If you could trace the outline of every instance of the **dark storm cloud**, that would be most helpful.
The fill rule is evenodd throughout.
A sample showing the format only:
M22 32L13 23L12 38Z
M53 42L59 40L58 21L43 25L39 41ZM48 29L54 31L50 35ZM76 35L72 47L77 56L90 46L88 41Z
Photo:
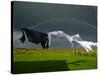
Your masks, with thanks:
M31 25L33 26L38 23L42 21L44 21L48 19L61 18L73 18L85 21L91 24L96 26L96 16L97 14L96 9L98 9L94 6L86 6L70 5L63 5L59 4L61 5L55 4L57 5L53 4L46 4L40 3L24 2L14 2L14 26L17 27L18 27L22 25L28 26L26 25L31 26Z
M79 33L84 40L88 40L97 41L97 7L95 6L83 6L77 5L55 4L36 3L32 2L22 2L14 1L14 7L13 5L14 10L13 17L13 22L14 30L12 31L16 32L14 34L14 38L16 38L17 40L16 39L15 46L17 41L18 44L18 39L18 38L17 38L19 34L19 37L21 36L20 29L22 26L33 29L41 31L46 32L57 30L62 30L66 32L66 33L70 35L74 34Z

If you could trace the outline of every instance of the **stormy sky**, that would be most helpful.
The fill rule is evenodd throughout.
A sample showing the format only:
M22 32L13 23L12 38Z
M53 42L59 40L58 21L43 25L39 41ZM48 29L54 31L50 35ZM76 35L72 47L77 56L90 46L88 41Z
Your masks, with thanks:
M97 7L95 6L89 6L77 5L59 4L55 4L41 3L29 2L13 1L14 5L13 6L13 45L15 48L22 47L29 48L33 48L42 47L39 45L37 45L29 42L21 43L19 39L20 39L22 35L21 30L21 28L22 26L28 28L35 30L41 31L43 32L47 32L61 30L65 32L66 34L71 35L78 33L79 33L82 39L85 40L90 41L97 42ZM57 48L59 47L61 48L66 47L70 47L70 45L67 40L63 39L57 39L53 38L51 47ZM77 46L78 45L74 46L77 47Z

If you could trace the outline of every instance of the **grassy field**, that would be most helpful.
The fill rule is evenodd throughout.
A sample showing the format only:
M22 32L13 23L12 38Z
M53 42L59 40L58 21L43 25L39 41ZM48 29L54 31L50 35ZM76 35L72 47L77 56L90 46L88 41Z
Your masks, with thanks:
M27 48L17 48L13 50L13 71L11 72L16 73L25 73L40 72L56 71L62 71L77 70L95 69L97 68L97 53L95 49L93 52L89 52L89 53L84 50L80 49L64 49L60 48L62 49L58 48L60 49L54 48L55 49L51 48L47 50L43 50L39 48L34 49L32 48L33 49L29 48L31 49Z

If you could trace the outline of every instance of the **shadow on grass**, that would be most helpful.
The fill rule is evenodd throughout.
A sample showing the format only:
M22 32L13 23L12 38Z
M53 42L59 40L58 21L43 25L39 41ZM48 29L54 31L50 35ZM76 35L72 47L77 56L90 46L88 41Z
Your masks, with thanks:
M23 73L29 73L40 72L44 72L57 71L65 71L69 70L68 66L67 65L66 60L56 60L52 61L34 61L28 62L30 61L26 62L28 61L22 62L13 62L13 63L12 67L13 65L12 69L12 73L16 74Z
M79 61L74 61L70 63L66 63L69 64L73 64L79 66L77 65L81 65L79 64L87 61L84 60L77 60Z

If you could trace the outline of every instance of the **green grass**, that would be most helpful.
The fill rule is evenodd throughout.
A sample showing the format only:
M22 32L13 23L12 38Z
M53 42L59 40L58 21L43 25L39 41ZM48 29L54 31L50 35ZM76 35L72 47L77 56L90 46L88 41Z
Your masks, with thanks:
M54 71L61 71L76 70L94 69L98 68L97 67L97 63L96 50L93 52L89 52L88 54L85 50L79 49L54 49L52 48L47 50L43 50L38 48L39 49L35 49L21 48L16 48L15 50L14 48L13 54L14 59L13 62L14 62L13 66L14 64L13 68L13 70L14 68L13 73L22 73L35 72L39 72Z

